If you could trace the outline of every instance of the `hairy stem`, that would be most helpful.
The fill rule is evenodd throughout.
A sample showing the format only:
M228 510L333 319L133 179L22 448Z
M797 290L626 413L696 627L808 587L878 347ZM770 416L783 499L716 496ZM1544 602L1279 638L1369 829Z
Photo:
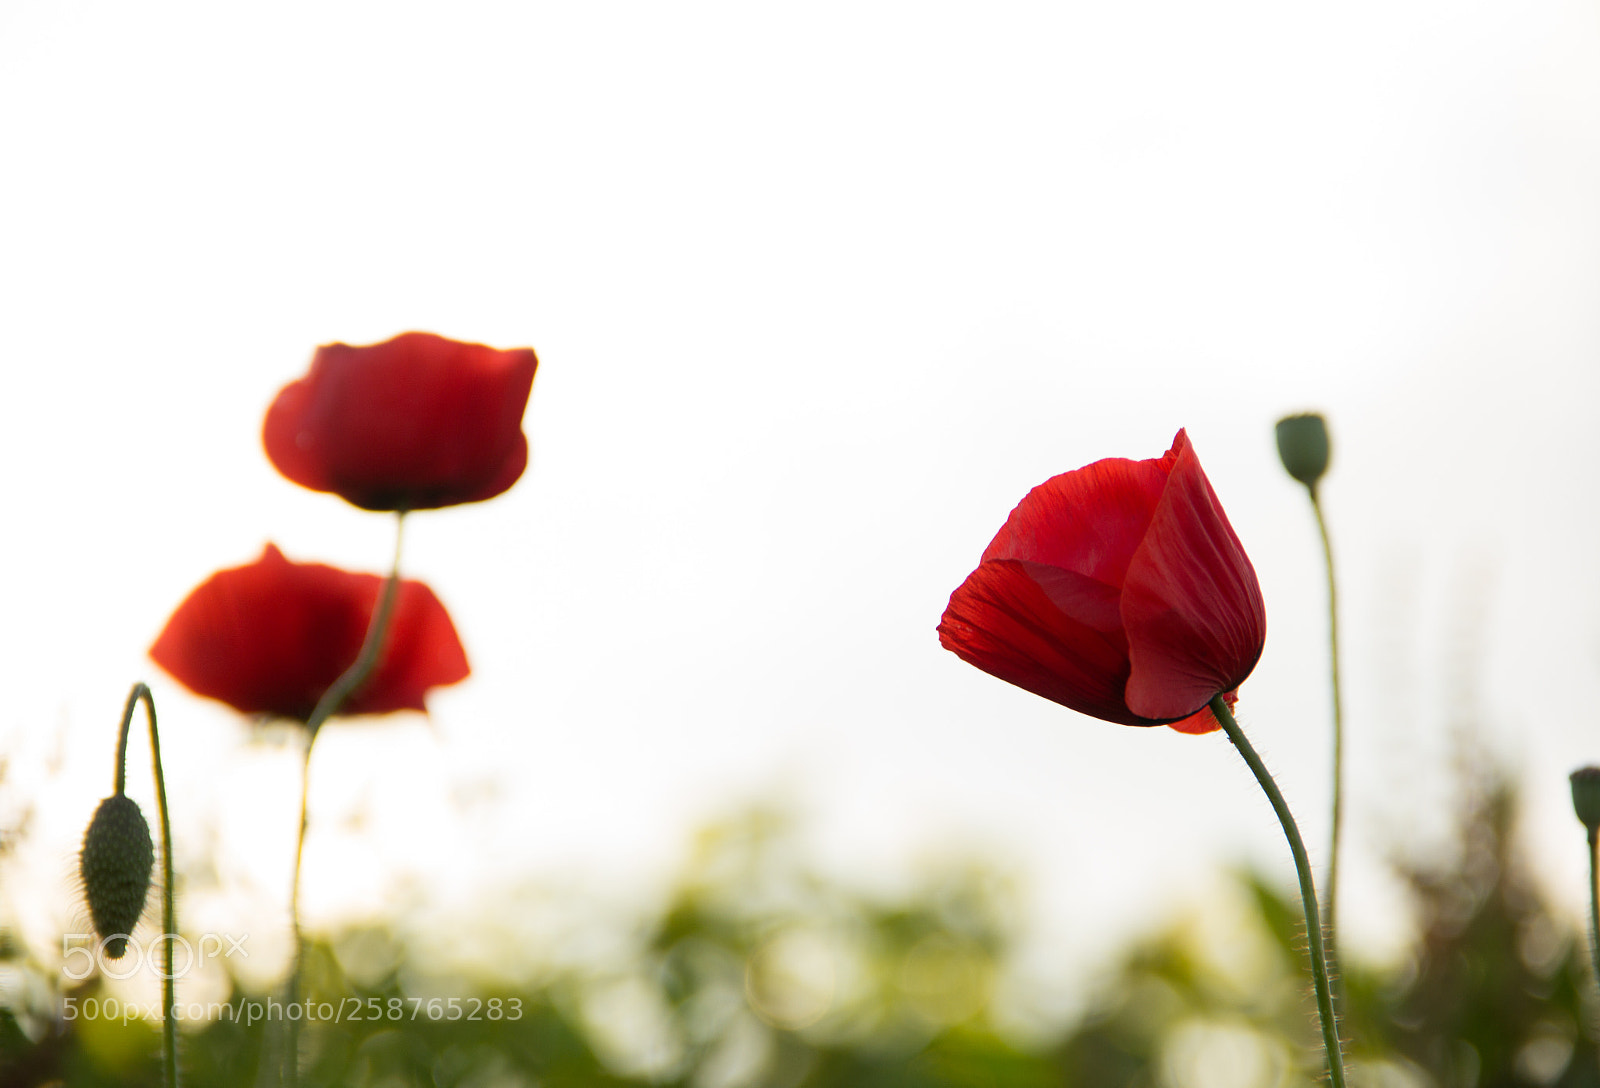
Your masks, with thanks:
M1591 829L1588 834L1588 843L1590 867L1590 946L1592 963L1595 973L1596 986L1600 986L1600 857L1597 857L1597 832Z
M168 1088L178 1088L176 1003L173 965L174 945L177 938L175 912L175 886L170 821L159 742L156 711L150 689L141 682L134 685L127 701L120 729L115 772L115 792L119 795L125 794L126 774L126 752L131 722L139 701L144 703L148 722L161 841L163 914L162 954L163 1002L163 1060L164 1082Z
M379 660L398 594L405 511L397 513L394 557L390 572L381 589L363 643L355 660L334 682L320 698L306 724L306 741L303 757L299 819L290 893L290 914L296 957L289 979L287 1004L300 1002L305 946L299 911L301 867L307 829L311 755L314 743L322 727L369 677ZM287 1018L287 1052L284 1057L285 1081L293 1088L299 1081L298 1045L299 1020Z
M1287 838L1297 871L1305 914L1313 978L1331 1085L1335 1088L1345 1088L1345 1075L1330 985L1326 952L1316 892L1308 856L1296 823L1273 778L1239 726L1220 693L1210 701L1211 710L1267 795Z
M1338 960L1337 917L1343 810L1343 740L1337 593L1332 548L1324 514L1316 488L1308 488L1322 543L1327 573L1333 733L1331 837L1328 864L1325 910L1330 962L1336 965Z

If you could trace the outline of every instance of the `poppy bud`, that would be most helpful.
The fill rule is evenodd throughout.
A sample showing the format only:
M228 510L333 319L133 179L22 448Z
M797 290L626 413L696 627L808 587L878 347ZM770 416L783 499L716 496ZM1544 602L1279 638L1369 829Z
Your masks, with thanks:
M1587 766L1572 772L1570 778L1573 802L1576 815L1592 836L1600 829L1600 767Z
M105 942L104 949L107 958L118 959L126 952L127 936L134 929L143 910L153 868L154 852L149 826L135 801L121 793L104 799L97 808L86 833L80 857L80 873L94 928Z
M1276 425L1276 439L1281 461L1289 475L1310 488L1314 488L1327 469L1330 456L1330 443L1325 421L1321 415L1310 413L1283 418Z

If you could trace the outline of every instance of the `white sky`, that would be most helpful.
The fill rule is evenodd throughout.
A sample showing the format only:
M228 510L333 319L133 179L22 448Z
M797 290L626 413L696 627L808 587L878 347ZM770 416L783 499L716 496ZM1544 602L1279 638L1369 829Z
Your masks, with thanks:
M1326 851L1327 747L1320 569L1310 509L1276 464L1271 425L1281 413L1319 407L1334 426L1336 467L1324 491L1344 575L1353 857L1346 914L1356 941L1376 953L1396 934L1379 860L1395 839L1421 843L1446 794L1451 708L1471 704L1534 790L1528 851L1575 917L1583 908L1582 836L1567 807L1565 772L1600 757L1600 592L1593 434L1600 380L1600 10L1588 1L1485 2L1004 4L459 4L126 5L13 0L0 9L0 312L7 396L0 451L10 501L0 598L0 750L11 758L5 811L38 805L13 911L46 944L72 911L64 872L109 774L115 719L134 678L155 685L194 926L268 928L287 884L295 801L292 754L254 743L230 713L189 698L142 653L190 587L275 540L294 558L382 570L389 522L282 481L259 452L261 412L322 341L372 342L411 328L539 351L528 475L501 500L412 519L406 570L437 588L468 644L474 679L435 697L432 722L337 725L320 744L305 895L314 923L381 909L408 875L433 884L434 909L479 918L507 882L577 878L621 891L655 888L683 855L689 828L747 802L788 797L807 815L815 854L834 873L891 886L932 853L964 846L1026 871L1045 970L1064 974L1204 886L1211 865L1249 857L1290 879L1280 831L1227 742L1095 723L991 679L939 649L933 626L1013 503L1044 478L1104 456L1156 457L1185 425L1263 580L1269 646L1240 706L1320 857ZM224 894L197 870L214 851Z

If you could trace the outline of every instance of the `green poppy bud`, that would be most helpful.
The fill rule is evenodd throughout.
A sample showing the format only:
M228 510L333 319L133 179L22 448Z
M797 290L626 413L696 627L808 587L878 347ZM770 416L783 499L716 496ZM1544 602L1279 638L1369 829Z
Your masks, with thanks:
M1330 457L1330 443L1325 421L1321 415L1310 413L1283 418L1276 425L1276 438L1281 461L1289 474L1308 487L1314 488L1327 469Z
M1600 767L1587 766L1572 772L1570 778L1573 802L1575 811L1578 818L1593 836L1600 828Z
M80 875L94 927L104 942L105 956L116 960L126 952L127 938L139 921L148 892L154 860L153 844L148 824L136 803L122 793L101 801L86 832L80 858Z

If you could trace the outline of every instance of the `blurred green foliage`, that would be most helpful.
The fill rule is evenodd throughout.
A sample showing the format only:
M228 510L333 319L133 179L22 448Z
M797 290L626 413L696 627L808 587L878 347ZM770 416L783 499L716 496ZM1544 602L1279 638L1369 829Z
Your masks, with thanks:
M311 1025L302 1035L305 1085L459 1088L665 1085L689 1088L1042 1088L1047 1087L1282 1088L1321 1083L1321 1065L1297 896L1245 873L1234 880L1231 902L1207 903L1124 953L1082 1015L1046 1041L1010 1039L999 1027L997 988L1012 954L1014 894L1003 878L979 865L951 870L917 893L888 904L815 878L794 860L782 819L758 814L705 832L672 897L611 963L561 968L520 986L481 986L455 1003L418 990L402 937L379 927L314 945L306 974L310 1000L364 1013L363 1019ZM1464 792L1455 857L1433 867L1396 863L1414 904L1418 940L1409 962L1382 970L1355 968L1341 981L1353 1084L1367 1088L1600 1087L1593 995L1582 936L1544 902L1517 865L1511 832L1515 798L1504 782L1489 776ZM15 983L0 990L0 1086L157 1084L159 1035L152 1024L60 1019L61 994L15 944L0 944L0 968ZM185 1083L194 1087L251 1085L282 1031L219 1018L183 1034ZM105 992L93 978L69 995L82 1001ZM268 995L235 993L236 1008ZM368 950L358 970L351 949Z

